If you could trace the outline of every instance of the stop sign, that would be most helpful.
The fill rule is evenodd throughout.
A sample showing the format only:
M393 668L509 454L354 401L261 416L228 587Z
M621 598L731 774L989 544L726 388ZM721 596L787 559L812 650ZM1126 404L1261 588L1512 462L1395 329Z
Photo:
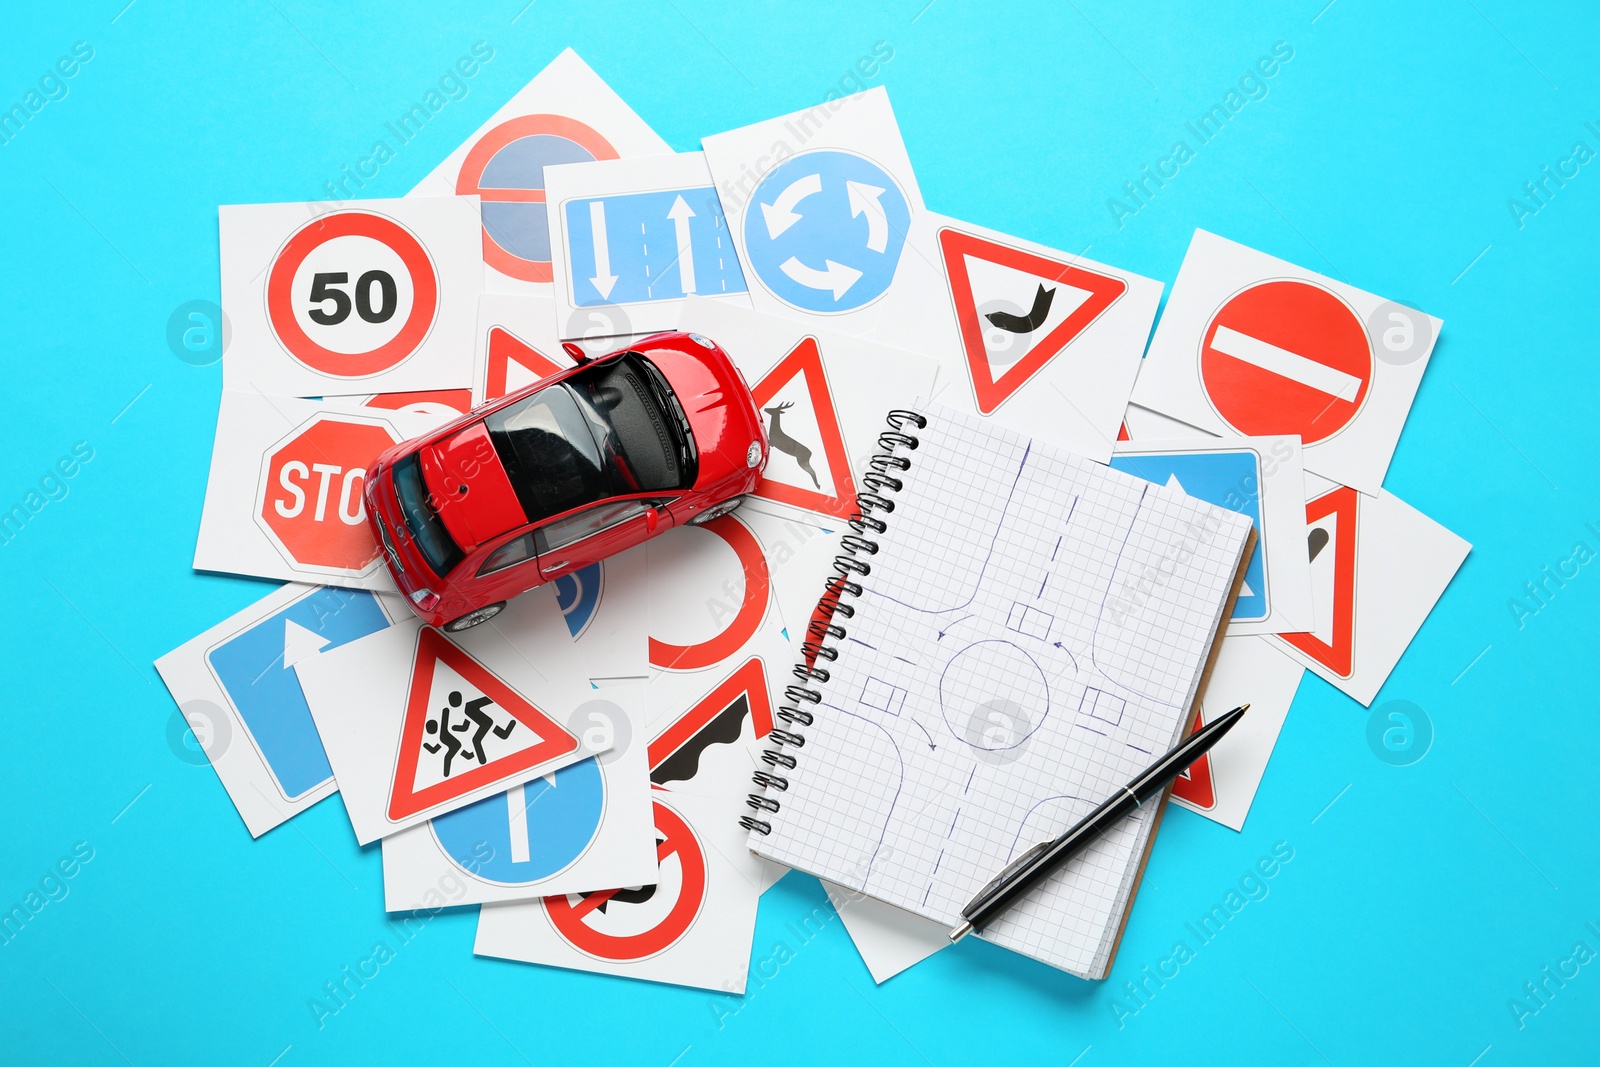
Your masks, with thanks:
M367 525L363 497L366 470L381 452L402 438L385 420L346 414L318 413L270 449L264 457L256 511L257 522L289 562L298 569L355 577L364 575L377 564L380 550Z

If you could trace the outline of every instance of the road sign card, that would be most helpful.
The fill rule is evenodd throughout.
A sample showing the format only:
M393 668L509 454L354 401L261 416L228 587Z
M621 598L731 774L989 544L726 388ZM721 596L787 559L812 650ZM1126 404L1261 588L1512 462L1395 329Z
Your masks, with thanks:
M412 619L301 666L300 679L359 842L363 845L549 774L615 746L615 737L585 728L579 710L597 694L588 678L629 664L642 673L639 641L624 645L586 634L575 643L552 588L544 587L517 598L493 621L450 638Z
M945 310L954 320L941 326L948 340L942 348L962 388L944 391L939 400L997 420L1019 430L1040 435L1097 460L1107 460L1160 302L1162 283L1075 255L930 214L934 253L944 273ZM907 308L908 319L920 311Z
M481 909L474 951L480 955L734 993L744 993L763 873L761 860L746 849L736 816L724 800L656 789L653 793L656 850L660 867L654 883L551 897L524 903L486 905Z
M486 294L480 301L476 328L472 382L474 405L500 398L570 366L572 362L562 349L556 330L556 312L553 298L546 295L526 296L522 295Z
M1369 706L1472 547L1469 543L1386 491L1371 496L1315 478L1312 499L1306 504L1308 555L1312 571L1315 624L1310 631L1271 637L1278 647L1363 704Z
M802 318L820 316L839 321L833 328L863 334L867 328L844 323L871 319L871 312L915 255L906 248L911 222L924 205L885 90L880 87L702 140L705 156L748 282L753 306L759 310Z
M1305 554L1304 481L1299 440L1293 437L1217 438L1194 435L1181 440L1137 440L1118 444L1111 461L1113 467L1249 516L1258 531L1258 542L1249 562L1227 632L1231 635L1274 633L1299 630L1311 624L1313 613L1310 566Z
M645 680L638 678L596 691L576 709L566 727L575 735L590 734L595 745L612 744L608 751L461 808L385 838L382 843L386 909L396 911L437 906L436 897L458 905L520 900L621 885L648 884L655 880L658 866L645 738ZM642 624L635 644L642 649Z
M549 294L552 275L550 231L546 220L545 166L624 157L666 155L672 151L570 47L558 56L411 191L410 197L476 196L482 199L481 258L487 269L487 288L492 292Z
M364 591L290 583L157 660L156 667L179 709L168 732L169 743L186 759L209 760L252 836L258 836L336 791L333 775L294 670L296 663L389 627L394 618L409 615L404 605Z
M1172 801L1236 831L1242 828L1304 671L1299 664L1282 655L1261 636L1224 636L1203 697L1201 722L1248 702L1251 710L1189 773L1174 784Z
M1256 435L1295 434L1303 439L1305 469L1370 494L1378 492L1443 321L1436 318L1197 229L1139 373L1132 400L1210 433Z
M319 397L465 387L469 369L463 350L484 284L483 270L475 259L480 210L474 197L223 206L218 210L223 308L231 327L231 339L223 359L224 388L282 396Z
M686 154L600 161L546 168L549 225L556 236L552 246L559 334L565 339L676 330L683 299L695 295L749 307L746 283L703 153Z
M388 446L447 422L448 415L363 407L354 404L281 397L223 390L194 564L195 569L360 588L394 591L368 524L363 496L366 468Z
M767 425L771 448L767 468L747 507L805 521L840 523L856 513L855 499L890 408L912 406L916 399L933 394L938 365L922 356L723 303L697 299L685 302L680 328L701 333L722 345L746 378Z

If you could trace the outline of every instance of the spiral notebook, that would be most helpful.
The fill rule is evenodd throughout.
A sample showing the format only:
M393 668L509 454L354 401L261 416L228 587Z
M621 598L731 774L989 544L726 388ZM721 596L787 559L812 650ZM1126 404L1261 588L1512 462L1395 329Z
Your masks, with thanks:
M1201 688L1255 536L1249 519L962 413L920 405L918 411L892 411L858 498L860 510L813 623L750 800L749 847L759 854L953 927L970 897L1019 852L1066 829L1175 744L1191 727ZM1061 869L1029 897L982 932L984 938L1085 978L1107 974L1162 806L1148 805Z

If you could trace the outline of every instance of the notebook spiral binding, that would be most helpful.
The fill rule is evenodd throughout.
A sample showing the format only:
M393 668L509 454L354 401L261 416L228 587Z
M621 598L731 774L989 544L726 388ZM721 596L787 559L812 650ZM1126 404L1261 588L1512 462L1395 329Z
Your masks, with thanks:
M780 812L782 803L767 794L787 791L790 780L778 771L793 771L798 761L787 749L802 749L806 738L794 728L810 726L814 715L800 705L821 703L822 693L807 683L827 683L831 672L819 663L838 659L838 648L822 643L828 639L843 640L848 632L837 620L852 618L856 610L843 597L860 598L864 589L858 580L872 573L867 558L879 552L879 544L867 535L882 536L888 524L876 515L893 513L895 503L891 496L902 489L905 482L893 473L909 471L913 463L896 450L916 451L920 438L904 431L909 426L921 431L928 420L916 411L895 408L885 418L890 428L878 436L879 448L862 480L867 490L857 494L857 512L848 522L853 531L840 540L845 553L834 558L834 576L828 581L806 633L807 639L802 645L804 659L791 670L798 684L788 685L776 716L785 726L771 730L767 739L775 746L762 752L767 769L755 772L752 779L764 792L748 794L747 805L757 814L740 818L742 828L765 835L771 834L772 821L758 816Z

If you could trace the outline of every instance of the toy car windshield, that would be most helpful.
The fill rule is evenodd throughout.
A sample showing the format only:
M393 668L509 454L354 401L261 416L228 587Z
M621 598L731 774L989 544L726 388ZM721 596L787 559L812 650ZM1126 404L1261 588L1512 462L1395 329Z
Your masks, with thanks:
M484 424L529 523L612 496L686 488L694 482L694 446L678 404L658 372L641 357L631 354L586 369L487 417Z

